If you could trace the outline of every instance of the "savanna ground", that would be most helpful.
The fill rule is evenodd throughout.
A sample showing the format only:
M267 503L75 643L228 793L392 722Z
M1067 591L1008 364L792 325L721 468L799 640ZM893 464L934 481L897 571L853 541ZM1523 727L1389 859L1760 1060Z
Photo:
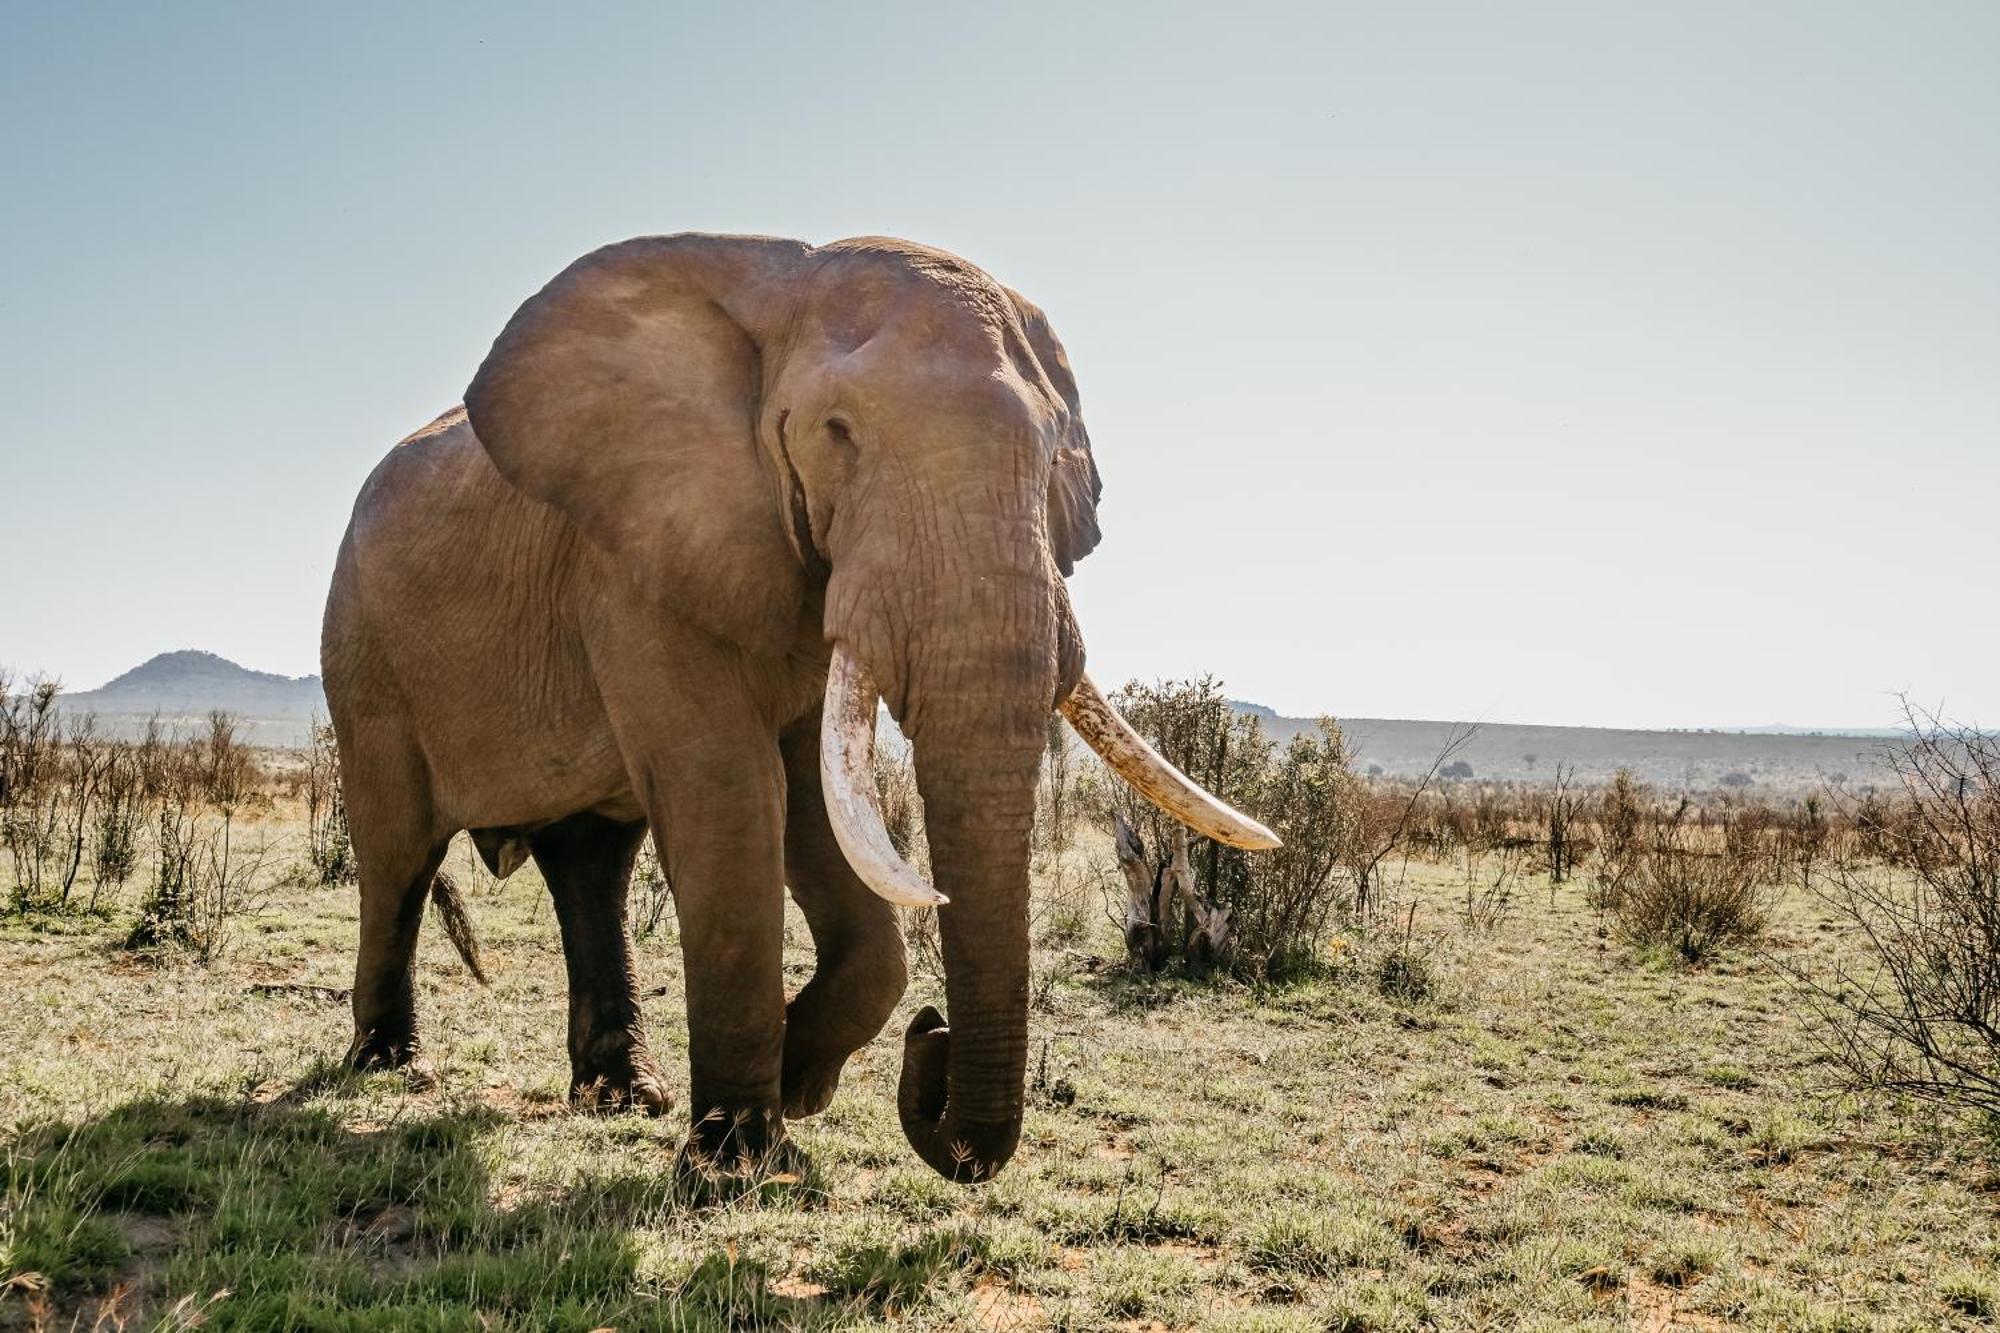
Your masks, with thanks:
M354 890L276 884L214 962L136 956L120 949L130 922L85 916L0 923L0 1328L650 1329L903 1327L912 1329L1943 1328L1983 1326L2000 1306L2000 1239L1987 1140L1907 1107L1842 1097L1777 962L1825 961L1854 944L1810 896L1789 890L1762 946L1686 971L1607 939L1581 885L1526 879L1490 930L1464 920L1465 879L1450 868L1413 863L1381 925L1336 939L1321 975L1283 988L1133 976L1094 886L1042 901L1034 980L1028 1117L1021 1152L996 1183L969 1191L937 1179L903 1144L893 1105L901 1023L943 988L919 949L911 991L890 1030L856 1058L829 1112L794 1128L815 1167L720 1202L682 1198L670 1171L683 1123L568 1110L563 965L551 910L532 866L495 885L460 847L448 864L470 892L494 984L478 987L427 922L419 985L437 1086L339 1073L355 927ZM686 1091L680 968L670 918L639 946L654 1047ZM1066 882L1115 881L1108 839L1084 839ZM810 974L810 942L795 919L787 968L793 986ZM244 835L289 844L297 827L274 818Z

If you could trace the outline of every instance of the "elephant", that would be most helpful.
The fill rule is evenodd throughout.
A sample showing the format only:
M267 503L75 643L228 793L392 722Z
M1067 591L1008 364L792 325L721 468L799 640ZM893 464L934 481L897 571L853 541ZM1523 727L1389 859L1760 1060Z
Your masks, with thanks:
M454 407L392 449L362 485L338 553L323 625L322 668L360 879L350 1066L420 1065L412 951L450 838L466 829L496 874L534 858L552 896L567 968L572 1100L663 1113L671 1098L643 1028L625 901L636 852L650 829L675 899L684 969L690 1067L684 1160L752 1170L796 1159L784 1122L825 1109L849 1057L883 1029L907 986L898 906L938 911L948 1016L924 1007L906 1032L897 1108L909 1144L934 1170L961 1183L990 1179L1014 1154L1022 1125L1027 1019L1029 853L1036 776L1054 709L1140 790L1198 830L1248 848L1277 845L1269 831L1202 791L1145 745L1090 682L1065 580L1099 541L1100 483L1068 358L1041 310L952 253L874 236L818 246L765 237L679 234L620 241L578 259L517 309ZM901 859L887 837L868 771L879 699L908 738L927 819L934 887ZM808 923L817 958L811 980L788 998L781 963L786 887Z

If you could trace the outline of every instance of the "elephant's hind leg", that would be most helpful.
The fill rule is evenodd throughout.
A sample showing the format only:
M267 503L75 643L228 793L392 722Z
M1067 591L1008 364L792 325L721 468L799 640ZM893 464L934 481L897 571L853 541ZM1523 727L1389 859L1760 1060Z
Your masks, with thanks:
M578 814L530 834L529 847L550 888L561 930L569 983L569 1053L572 1067L571 1100L580 1106L608 1109L633 1108L659 1115L671 1104L664 1080L649 1051L643 1031L627 917L627 893L634 860L645 833L645 823L621 823L593 814Z
M788 789L785 853L787 881L812 933L816 954L815 974L789 1004L785 1036L783 1079L784 1112L791 1119L822 1112L834 1096L846 1060L880 1032L908 984L904 941L892 907L876 895L855 875L836 843L824 808L818 765L819 715L817 711L787 731L783 743Z
M360 936L352 1000L355 1029L347 1059L351 1068L366 1069L403 1067L418 1059L419 1048L414 999L414 957L426 896L448 847L448 836L436 828L421 758L399 745L370 745L366 736L348 742L343 768L349 826L357 862L360 896Z

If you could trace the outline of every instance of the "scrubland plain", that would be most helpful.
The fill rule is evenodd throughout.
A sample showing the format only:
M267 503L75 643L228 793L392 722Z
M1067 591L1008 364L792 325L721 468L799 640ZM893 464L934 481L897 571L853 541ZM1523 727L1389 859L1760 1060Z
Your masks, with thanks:
M1581 876L1556 885L1525 868L1496 893L1476 862L1397 861L1376 909L1319 944L1320 962L1281 986L1128 967L1110 839L1092 820L1038 866L1028 1122L1020 1156L991 1186L946 1184L907 1150L893 1108L899 1024L942 989L918 922L911 989L890 1032L856 1057L828 1113L794 1126L811 1172L699 1197L673 1180L680 1116L583 1115L566 1105L564 964L550 907L533 867L494 883L461 842L448 862L482 931L491 987L477 986L429 922L418 969L436 1084L341 1071L356 920L353 888L309 882L298 802L282 798L236 816L237 844L271 849L206 962L177 949L130 950L131 910L0 917L0 1328L642 1329L899 1327L913 1329L1948 1328L1985 1326L2000 1308L2000 1238L1989 1140L1949 1115L1885 1097L1850 1097L1787 972L1855 962L1863 941L1813 894L1778 889L1760 939L1695 965L1621 941ZM685 1080L679 964L670 909L639 943L651 1030L670 1075ZM786 969L794 987L811 973L811 942L795 918Z

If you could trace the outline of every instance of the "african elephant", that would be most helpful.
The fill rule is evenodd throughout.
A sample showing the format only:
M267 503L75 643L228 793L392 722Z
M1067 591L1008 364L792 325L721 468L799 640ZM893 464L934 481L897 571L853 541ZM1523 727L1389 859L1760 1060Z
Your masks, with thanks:
M363 485L339 553L323 627L323 667L361 883L352 1065L406 1065L419 1052L411 964L424 901L453 833L466 828L498 873L533 855L550 888L567 960L573 1096L664 1110L669 1094L643 1033L624 903L635 853L650 826L675 896L683 948L690 1052L690 1153L725 1163L762 1163L787 1146L783 1122L827 1105L847 1057L878 1034L906 987L903 942L892 904L938 906L950 1021L927 1007L907 1031L899 1108L905 1134L926 1163L957 1181L990 1178L1014 1152L1021 1126L1027 1014L1029 840L1035 782L1050 710L1061 707L1115 768L1195 827L1243 846L1276 845L1268 831L1216 802L1145 747L1089 683L1063 577L1098 543L1099 482L1066 355L1040 310L957 256L878 237L816 247L781 239L678 234L629 240L582 257L519 308L454 408L392 450ZM892 850L867 775L878 696L910 739L932 847L935 891ZM785 886L811 927L817 972L788 1002L780 964Z

